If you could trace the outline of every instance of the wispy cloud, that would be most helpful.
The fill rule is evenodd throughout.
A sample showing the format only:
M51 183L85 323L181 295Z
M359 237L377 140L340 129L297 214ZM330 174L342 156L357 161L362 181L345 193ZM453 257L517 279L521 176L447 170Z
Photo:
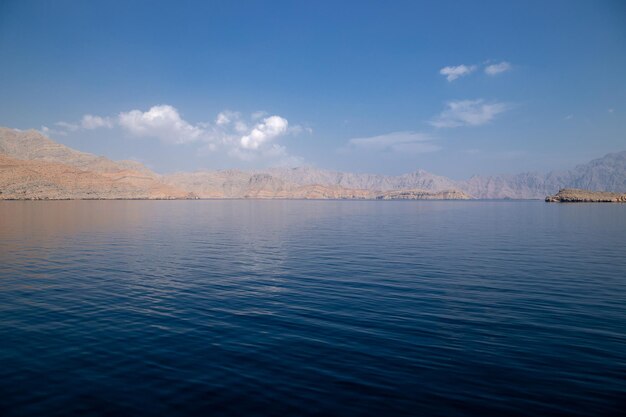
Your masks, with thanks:
M54 125L61 129L63 129L67 131L76 131L81 128L79 124L70 123L62 121L58 121Z
M55 128L51 129L43 125L41 131L46 134L67 135L68 132L75 132L82 129L91 130L101 128L113 128L116 124L116 120L112 118L96 116L89 114L85 114L79 123L72 123L61 121L54 123Z
M512 65L508 62L504 61L499 63L487 65L484 69L484 72L488 75L492 76L500 74L512 70Z
M466 100L450 101L446 103L446 109L438 116L429 123L436 128L450 128L464 126L478 126L486 124L492 121L497 115L510 109L511 105L506 103L498 102L487 102L481 98L476 100Z
M429 135L422 133L408 131L394 132L376 136L349 139L347 146L341 151L360 150L378 152L418 153L432 152L440 150L442 148L433 142L434 139Z
M451 82L461 77L468 75L476 70L477 67L474 65L460 65L456 66L447 66L439 70L439 74L446 76L447 81Z
M105 117L95 116L88 114L83 116L81 123L81 127L88 130L102 128L111 128L114 126L114 122L111 118Z
M457 79L468 75L476 71L480 67L476 65L467 65L463 64L456 66L447 66L440 69L439 73L445 76L448 82L451 82ZM510 62L504 61L497 63L490 63L487 60L483 69L486 75L493 76L509 71L513 68Z
M269 115L266 111L258 110L260 111L256 111L251 114L251 119L253 120L257 120L261 118Z

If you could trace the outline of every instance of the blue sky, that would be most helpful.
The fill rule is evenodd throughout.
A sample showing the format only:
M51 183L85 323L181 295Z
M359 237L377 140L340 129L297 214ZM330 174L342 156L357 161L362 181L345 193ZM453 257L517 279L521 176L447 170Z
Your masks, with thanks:
M0 8L0 125L22 129L36 128L68 146L118 159L136 158L159 172L225 168L250 168L277 165L308 165L339 170L395 174L420 169L457 178L483 174L566 168L613 151L626 150L626 3L619 1L441 1L423 2L319 1L311 2L255 1L171 2L145 1L1 1Z

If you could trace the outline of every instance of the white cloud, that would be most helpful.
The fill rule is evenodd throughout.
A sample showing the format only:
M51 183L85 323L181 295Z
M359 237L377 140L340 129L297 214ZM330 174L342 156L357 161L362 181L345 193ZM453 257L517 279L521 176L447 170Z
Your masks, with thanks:
M440 115L430 122L431 125L438 128L447 128L463 126L478 126L486 124L493 120L497 115L506 111L512 107L508 104L499 102L486 102L481 99L476 100L467 100L451 101L446 104L446 108Z
M394 132L376 136L350 139L348 143L348 148L343 150L358 149L369 151L382 152L419 153L431 152L436 151L441 149L441 147L433 143L433 137L422 133L407 131L400 132Z
M119 118L119 125L133 135L143 137L155 137L167 143L186 143L198 141L210 144L203 149L214 150L220 146L235 147L247 150L256 150L261 148L267 143L287 133L289 125L287 119L275 115L267 117L255 123L251 129L242 119L240 112L226 111L220 112L217 116L214 124L208 123L200 123L193 125L182 118L175 107L168 105L155 106L144 112L137 110L120 113Z
M508 62L504 61L496 64L492 64L485 67L484 72L488 75L493 76L502 73L506 72L512 69L512 65Z
M133 110L120 113L118 117L119 125L135 136L154 137L166 142L183 144L200 140L204 132L201 127L192 125L183 119L181 117L176 108L169 105L160 105L151 107L148 111Z
M476 66L472 65L471 66L463 65L457 66L447 66L443 68L439 71L440 74L446 76L447 82L451 82L463 76L468 75L476 70Z
M114 125L113 121L107 117L104 118L99 116L95 116L88 114L83 116L81 123L81 127L90 130L100 128L112 128Z
M41 131L45 134L52 133L62 135L82 129L121 128L132 136L158 139L164 143L177 144L200 143L199 151L202 155L211 152L224 152L228 155L249 161L261 158L270 159L280 164L294 164L302 159L290 155L284 146L275 143L278 138L289 135L295 136L303 132L313 132L310 128L297 125L290 126L287 119L277 115L268 116L265 112L254 112L248 121L243 120L241 113L227 110L220 112L213 122L191 123L185 120L174 106L165 104L152 107L146 111L136 109L119 113L117 117L105 117L88 114L84 115L79 124L63 122L54 123L60 129L54 130L42 125Z
M250 133L241 137L240 143L242 148L247 149L258 149L262 144L283 134L287 131L288 121L280 116L271 116L262 120L262 122L256 124Z

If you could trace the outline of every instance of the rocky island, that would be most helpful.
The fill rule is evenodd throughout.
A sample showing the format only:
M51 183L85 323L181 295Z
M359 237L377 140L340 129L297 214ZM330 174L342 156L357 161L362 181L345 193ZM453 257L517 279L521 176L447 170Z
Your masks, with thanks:
M617 202L626 203L626 194L614 193L615 192L593 191L578 189L562 189L555 195L546 197L545 202L561 202L565 203L576 202Z

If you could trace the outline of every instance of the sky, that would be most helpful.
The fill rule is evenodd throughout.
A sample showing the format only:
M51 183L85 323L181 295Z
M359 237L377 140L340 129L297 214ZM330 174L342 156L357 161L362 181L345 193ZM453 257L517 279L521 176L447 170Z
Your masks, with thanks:
M474 175L565 169L611 152L626 150L626 2L622 1L308 1L58 1L0 0L0 125L20 129L33 128L70 147L115 159L134 159L161 173L232 168L250 169L274 166L307 166L344 171L398 174L422 169L459 180Z

